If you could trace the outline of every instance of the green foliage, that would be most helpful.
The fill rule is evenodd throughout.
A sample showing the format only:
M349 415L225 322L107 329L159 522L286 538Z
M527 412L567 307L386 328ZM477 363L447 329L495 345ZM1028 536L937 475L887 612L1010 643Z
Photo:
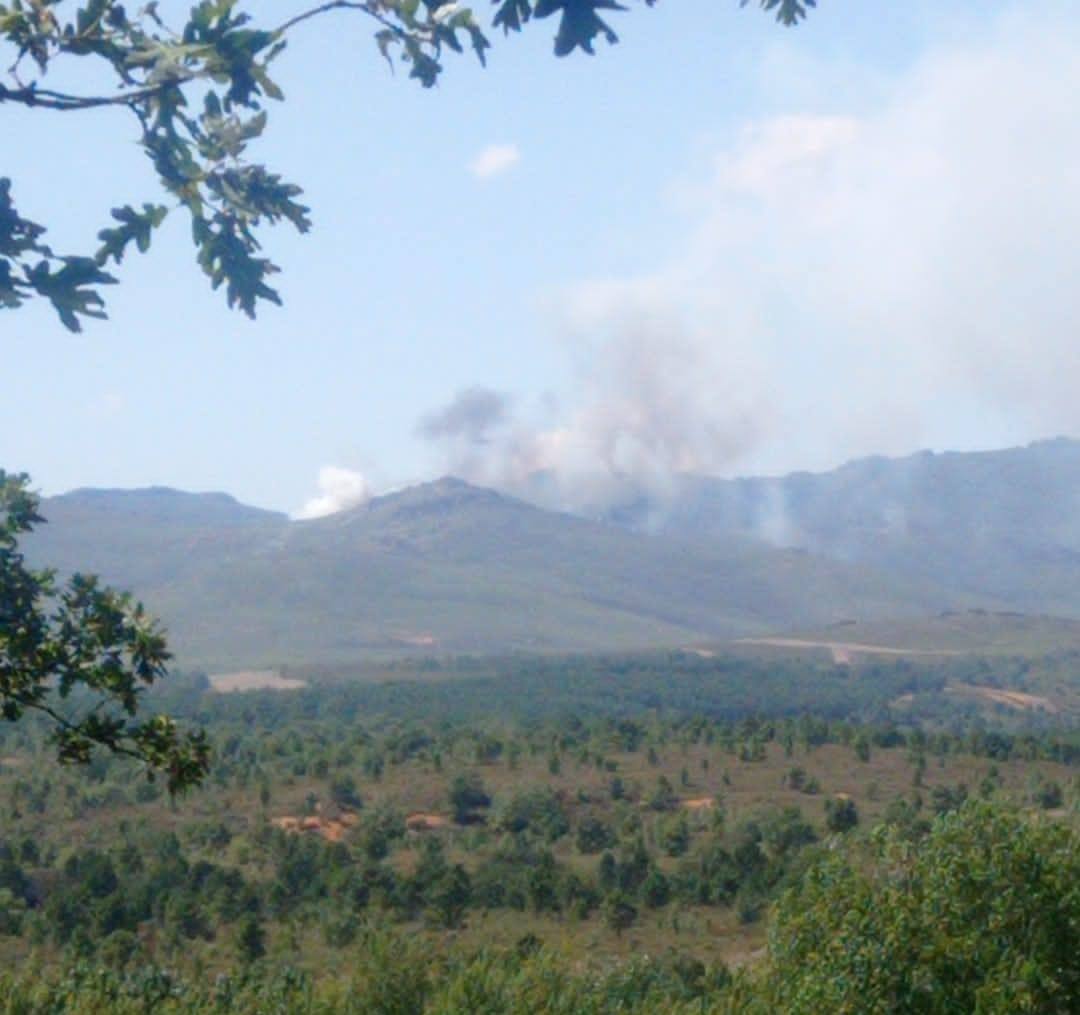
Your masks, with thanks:
M826 826L829 831L836 833L843 833L855 827L858 823L858 812L854 800L847 796L828 798L825 802Z
M382 805L367 817L361 828L360 837L360 845L364 854L369 860L376 861L384 859L388 854L393 844L404 837L406 830L404 819L396 809L387 805Z
M0 935L18 935L22 928L22 919L28 907L25 899L17 895L9 887L0 887Z
M1002 781L991 811L1042 836L1059 822L1075 848L1070 814L1016 813L997 803L1007 795L1025 802L1044 780L1064 785L1070 774L1042 760L1063 749L1057 738L928 733L881 724L754 717L731 721L641 712L635 720L592 715L462 724L412 715L350 714L331 691L218 696L207 692L205 680L175 677L151 693L199 718L215 742L215 766L191 813L154 801L135 804L132 788L142 783L122 759L97 754L90 766L65 771L43 752L42 730L20 722L0 732L0 813L0 966L20 970L0 990L32 1011L205 1011L606 1012L716 1013L791 1010L776 980L802 975L773 961L731 977L684 956L757 945L757 929L783 892L800 893L842 859L852 878L870 880L867 905L913 893L923 906L904 927L920 927L985 881L1002 900L1035 884L1036 903L1052 890L1038 882L1057 854L1040 838L1024 862L1009 861L1004 835L970 831L968 842L988 843L985 858L957 849L940 884L922 889L907 868L883 865L875 845L885 837L915 864L932 835L917 802L895 800L885 809L886 830L816 842L831 817L816 806L805 814L767 799L792 764L780 747L788 737L823 748L805 759L807 769L835 763L864 781L853 789L866 816L880 812L866 793L869 782L895 786L912 748L944 760L928 774L934 784L988 768L971 749L1013 756L995 761ZM360 771L370 756L385 759L382 779L340 841L324 841L317 821L303 828L267 814L257 799L260 787L270 786L275 815L299 813L304 798ZM673 776L706 756L722 762L696 791L717 793L723 764L731 778L724 802L728 821L682 807L654 813L639 799L638 780ZM1025 955L1030 913L994 924L994 914L969 909L946 920L942 940L968 947L960 927L996 927ZM402 814L428 811L448 787L461 796L463 824L433 822L407 832ZM477 744L519 743L517 767L500 751L481 770L498 793L490 813L478 802L490 795L476 775ZM606 790L610 762L627 774L634 802L612 800ZM575 791L545 768L553 744L574 771ZM851 766L849 745L861 735L878 746L867 766ZM766 760L743 765L732 756L751 738L766 746ZM830 904L840 918L860 896L842 879ZM948 1008L912 1005L849 1010L974 1011L965 1000ZM619 959L624 950L660 952L670 944L673 953L649 963ZM285 960L311 970L311 977L283 978ZM856 906L846 932L858 932L869 919ZM970 804L958 803L938 824L966 816ZM655 770L644 758L649 742L661 746ZM583 861L580 843L610 851ZM557 934L560 950L549 954L538 942ZM876 956L868 944L856 962L862 971ZM40 958L32 969L16 961L30 949ZM1005 873L996 881L983 868L1000 860ZM942 969L927 967L926 980L944 980ZM621 737L626 722L641 734Z
M491 804L491 799L485 788L479 775L475 773L457 774L451 781L448 796L455 822L465 824L471 819L476 809L485 808Z
M118 264L122 262L125 253L129 245L134 242L138 251L144 254L149 248L153 230L162 224L169 209L162 205L143 204L143 211L139 213L129 206L113 209L112 215L120 224L116 227L102 230L98 235L103 244L94 258L101 265L106 264L111 258Z
M793 766L785 776L784 780L786 785L792 789L808 795L814 795L820 792L820 782L814 777L810 776L802 766Z
M520 833L527 830L552 843L570 832L569 816L560 795L550 788L518 791L499 804L495 818L496 827L512 833Z
M1000 1013L1070 1011L1080 995L1080 838L1065 826L1036 822L1007 808L976 801L937 819L925 840L915 844L888 827L875 834L866 851L826 856L780 901L770 939L768 1001L783 1012L863 1013L880 1011Z
M794 25L807 16L808 10L817 6L817 0L759 0L761 7L767 11L775 11L777 20L783 24L790 26ZM740 0L740 4L745 7L752 0Z
M491 44L469 6L431 0L329 0L259 28L238 0L201 0L192 7L187 22L174 30L164 23L156 2L132 9L117 0L12 0L0 3L0 44L7 44L15 86L0 84L0 103L71 113L94 109L124 110L135 117L142 148L171 204L144 203L141 213L128 204L111 212L118 225L100 230L101 246L95 256L58 256L43 241L44 227L19 215L12 200L10 180L0 178L0 308L16 308L33 296L49 299L67 329L80 331L83 317L105 317L100 287L116 282L102 267L110 260L119 263L130 244L145 252L154 231L172 209L182 208L189 216L199 264L214 289L225 286L227 304L254 318L260 301L280 303L280 296L267 280L279 270L270 259L260 256L259 227L285 220L302 233L310 228L308 209L297 201L302 190L247 156L248 146L263 134L268 124L267 101L281 101L285 94L271 76L272 64L306 21L341 11L369 18L375 29L374 42L393 68L395 58L409 67L409 76L429 88L439 80L444 52L462 53L466 44L483 64ZM578 49L591 54L598 36L613 44L618 38L599 11L626 9L610 0L495 0L494 27L519 32L530 20L559 16L554 51L562 57ZM48 70L63 71L77 57L112 77L116 90L93 94L65 91L45 86ZM790 0L760 0L787 25L805 15L804 5Z
M460 927L471 898L471 879L461 864L455 864L444 872L435 882L429 894L430 911L439 926L446 929L454 929Z
M1064 801L1064 795L1061 785L1055 781L1047 779L1036 773L1032 778L1029 793L1032 802L1044 810L1052 810L1061 807Z
M34 295L49 300L65 326L73 331L81 331L79 316L104 318L103 300L97 290L91 287L114 283L115 279L102 270L94 259L85 257L57 255L42 239L46 228L21 216L13 204L10 179L0 177L0 309L16 309ZM0 102L4 93L0 84Z
M667 876L657 868L652 868L641 887L641 898L645 905L652 909L660 908L667 905L671 898L672 891L670 882Z
M940 785L933 788L931 792L931 808L935 814L944 814L959 809L968 798L967 787L962 783L954 786Z
M614 832L608 824L596 817L589 817L582 820L577 827L576 846L579 852L586 855L592 855L614 846L615 842Z
M666 819L661 824L658 831L658 841L668 856L677 857L684 855L689 848L691 837L689 824L685 811Z
M95 748L102 747L144 763L149 777L164 773L170 794L187 789L204 779L209 763L209 747L201 732L183 733L168 715L138 716L143 692L165 675L168 653L164 636L157 625L131 597L100 585L95 578L77 574L61 586L52 572L28 568L18 540L43 521L37 510L38 502L25 475L9 475L0 469L0 717L14 723L29 713L48 718L60 760L75 764L89 764Z
M350 773L344 773L335 777L331 783L330 790L331 801L339 807L357 810L363 806L363 801L358 791L355 779Z
M181 977L152 965L129 972L109 972L84 963L74 966L65 976L35 983L20 974L0 973L0 1002L5 1012L69 1012L73 1015L142 1015L150 1011L167 1015L248 1015L253 1012L326 1015L454 1015L467 1012L513 1015L648 1015L660 1011L674 1015L730 1012L721 997L733 978L722 966L712 968L684 957L638 958L611 969L582 971L531 941L522 948L493 950L447 959L432 955L407 938L382 933L365 936L356 960L335 985L315 987L310 977L287 965L244 967L214 978Z
M648 805L651 809L658 811L668 811L674 809L678 803L678 798L670 781L667 776L662 774L658 777L656 786L649 798Z
M604 920L610 928L620 934L631 927L637 921L638 911L626 894L620 892L610 895L605 901L603 909Z

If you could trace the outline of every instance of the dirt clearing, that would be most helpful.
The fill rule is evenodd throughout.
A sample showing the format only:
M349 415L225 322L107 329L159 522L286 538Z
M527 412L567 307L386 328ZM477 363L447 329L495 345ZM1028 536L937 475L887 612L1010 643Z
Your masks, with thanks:
M1058 707L1046 697L1015 691L979 685L957 684L947 687L948 693L964 694L977 697L1015 709L1026 711L1042 710L1052 714L1060 711Z
M305 680L284 677L273 670L260 670L258 671L242 671L210 675L209 680L213 690L219 693L232 693L261 690L273 690L284 691L301 689L307 685Z
M449 819L440 815L429 813L415 813L407 816L405 823L408 830L417 832L433 830L446 827L450 824Z
M348 828L355 824L355 815L345 813L338 819L324 819L317 816L300 817L292 816L285 816L272 819L271 824L287 832L317 834L331 842L341 842Z
M749 638L739 639L733 644L765 646L783 648L801 648L820 649L829 651L835 664L844 665L852 663L856 656L867 655L909 657L939 657L956 656L964 654L957 650L943 649L909 649L852 642L843 642L776 637L777 638Z

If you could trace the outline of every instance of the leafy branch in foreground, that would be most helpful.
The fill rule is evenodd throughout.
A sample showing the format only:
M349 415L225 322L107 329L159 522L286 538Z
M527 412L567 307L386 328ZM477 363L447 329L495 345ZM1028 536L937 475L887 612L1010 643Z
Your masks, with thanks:
M200 0L178 28L168 24L160 0L152 0L133 13L119 0L0 0L0 47L14 54L7 72L10 83L0 79L0 103L63 114L105 108L124 109L137 119L141 149L151 161L170 204L125 205L111 212L119 224L99 232L101 247L92 255L58 256L42 240L46 228L21 216L14 206L9 179L0 179L0 309L15 309L33 297L48 299L68 329L81 331L82 319L105 317L101 287L117 281L105 268L120 261L131 244L145 252L154 231L172 210L183 209L189 214L198 263L216 290L224 284L227 303L254 318L259 301L280 303L279 293L267 281L279 268L260 253L258 227L285 219L302 233L310 228L308 209L297 201L302 189L246 157L248 145L263 134L267 124L266 101L285 98L269 71L293 33L311 20L340 11L363 17L373 26L376 46L393 67L398 60L424 88L437 84L445 52L462 53L468 46L483 65L491 44L472 9L457 0L330 0L300 11L276 25L255 27L252 15L240 11L240 0ZM628 9L614 0L494 0L493 28L519 33L530 21L559 17L553 51L561 57L579 49L592 54L597 37L614 44L619 38L602 14ZM44 85L49 68L76 58L92 59L96 75L111 78L113 90L93 94L57 90ZM783 24L796 25L817 0L755 0ZM651 8L657 0L638 0Z
M50 722L61 761L84 765L99 747L143 762L151 779L162 773L172 794L199 784L209 768L209 746L202 731L184 732L166 715L139 716L141 693L164 675L169 656L164 635L155 621L129 596L102 586L95 577L77 575L61 586L53 572L28 568L17 541L43 520L25 475L9 475L0 469L0 717L13 722L33 712Z

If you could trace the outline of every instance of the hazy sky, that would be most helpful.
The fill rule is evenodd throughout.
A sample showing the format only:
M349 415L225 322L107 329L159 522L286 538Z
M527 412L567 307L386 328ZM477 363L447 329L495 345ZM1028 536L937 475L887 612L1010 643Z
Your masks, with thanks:
M616 18L623 42L592 57L551 57L552 22L496 44L488 70L450 59L441 87L428 93L385 67L361 18L323 18L296 35L277 72L288 99L275 107L258 154L305 188L316 227L307 237L267 232L286 307L264 309L256 323L228 311L194 266L187 225L178 214L148 255L127 262L110 297L111 320L71 337L43 306L0 314L6 381L0 409L0 465L30 472L41 490L157 484L229 491L248 503L309 513L450 469L502 483L532 468L555 468L570 477L602 470L661 475L675 468L730 473L828 467L860 453L1000 446L1080 430L1080 116L1080 33L1073 0L930 0L901 4L831 0L794 32L730 0L667 0ZM3 165L23 214L50 224L57 248L91 249L112 205L159 198L122 114L33 114L2 109ZM279 15L298 6L290 0L261 0L256 9Z

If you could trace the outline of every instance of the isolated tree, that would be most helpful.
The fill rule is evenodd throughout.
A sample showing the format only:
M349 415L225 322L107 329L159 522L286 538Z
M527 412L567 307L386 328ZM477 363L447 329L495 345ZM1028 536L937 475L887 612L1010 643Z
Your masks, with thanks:
M265 931L256 916L248 913L241 922L236 933L235 944L237 955L243 963L251 963L264 956L266 951L266 938Z
M475 810L487 807L491 804L491 799L477 773L463 773L455 776L450 785L448 795L455 822L465 824L470 821Z
M844 833L855 827L858 823L858 812L854 800L845 795L832 798L825 800L826 829L834 833Z
M471 884L469 876L461 864L456 864L446 870L435 882L429 891L429 914L435 924L443 929L456 929L461 927L471 898Z
M355 779L350 773L343 773L333 779L330 789L331 800L339 807L357 810L363 806L363 800L357 788Z
M169 656L164 635L154 620L130 597L101 585L95 577L76 575L61 585L53 572L28 568L18 540L43 521L38 512L38 499L28 488L28 477L0 472L0 718L15 722L32 713L48 721L62 762L87 763L96 747L133 758L144 765L151 778L163 773L171 793L196 785L206 775L210 748L200 731L183 732L169 716L139 714L143 691L164 675Z
M95 251L68 255L53 250L45 240L46 228L17 210L10 180L0 177L0 308L16 309L32 298L48 299L68 329L80 331L82 317L105 317L101 287L117 281L107 270L132 248L147 250L154 232L171 212L182 209L190 218L197 261L215 289L224 284L227 302L253 318L259 301L281 302L268 280L279 269L260 253L259 228L286 220L302 233L310 229L309 209L298 201L302 189L247 156L248 146L267 129L266 101L285 97L270 75L270 67L291 39L312 20L338 14L361 16L373 24L375 44L392 66L400 60L425 88L437 83L446 51L461 52L467 44L482 63L491 44L472 9L455 0L326 0L272 24L242 9L241 0L200 0L180 22L178 6L155 0L137 8L115 0L12 0L0 3L0 65L9 70L0 80L0 106L20 106L46 114L71 116L87 110L114 109L134 116L139 144L153 166L167 203L143 202L112 209L114 224L100 231ZM493 28L516 33L532 20L559 16L554 51L560 57L579 49L592 54L597 36L613 44L618 37L600 13L626 9L614 0L494 0ZM786 25L797 24L817 0L756 0ZM100 82L102 87L80 92L50 87L47 71L65 74L79 57L78 80Z
M626 930L633 926L638 916L638 911L627 895L620 891L605 898L602 909L605 923L620 936Z

